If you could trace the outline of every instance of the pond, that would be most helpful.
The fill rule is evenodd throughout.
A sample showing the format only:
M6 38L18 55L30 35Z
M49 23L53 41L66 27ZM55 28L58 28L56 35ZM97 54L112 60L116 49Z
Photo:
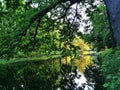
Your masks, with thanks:
M85 69L86 68L90 66L88 65L91 65L90 59L91 60L89 55L84 55L86 56L75 57L71 56L63 57L58 59L50 60L42 60L41 62L36 59L34 60L33 61L31 56L32 63L28 60L26 60L30 62L24 63L26 62L24 60L22 60L20 65L20 60L18 64L16 63L18 62L12 63L14 62L1 65L0 66L0 90L94 90L95 86L95 81L91 78L86 77L86 75L84 75ZM23 61L25 62L22 62Z
M65 81L67 82L61 87L57 88L57 90L94 90L95 86L95 82L91 80L93 79L91 78L92 79L88 79L92 81L88 81L86 77L85 77L83 73L81 73L78 69L74 72L69 73L69 75L67 76L62 77L64 82Z

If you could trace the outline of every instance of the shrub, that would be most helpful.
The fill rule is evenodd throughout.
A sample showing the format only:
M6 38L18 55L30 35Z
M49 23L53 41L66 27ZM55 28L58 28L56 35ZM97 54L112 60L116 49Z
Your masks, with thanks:
M107 49L105 50L101 53L102 61L103 59L102 64L101 70L105 78L105 82L103 86L108 90L120 90L119 86L120 88L120 49L113 49L115 50L111 49Z

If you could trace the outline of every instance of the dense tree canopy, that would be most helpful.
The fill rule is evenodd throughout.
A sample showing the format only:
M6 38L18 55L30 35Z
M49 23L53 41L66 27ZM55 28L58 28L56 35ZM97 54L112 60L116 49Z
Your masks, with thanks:
M18 53L22 52L26 52L40 49L41 50L43 49L41 48L46 48L46 50L51 49L49 48L55 49L55 47L60 49L60 48L56 40L58 40L58 38L60 42L71 41L76 36L74 35L80 34L79 29L80 23L78 22L83 22L83 20L81 18L80 12L82 7L87 7L88 3L89 5L89 9L90 7L93 9L92 7L94 7L93 1L82 1L82 2L79 0L55 0L51 1L47 0L46 1L32 0L34 1L26 0L13 1L11 0L2 0L1 3L1 19L0 17L1 22L0 24L1 28L0 33L1 33L0 38L1 36L0 40L2 43L0 44L1 48L0 47L1 51L0 53L1 57L8 57L13 56ZM59 35L58 33L56 37L55 35L57 32L58 29ZM86 11L90 11L91 9L90 9ZM54 42L55 40L56 42L56 43ZM51 47L54 46L53 48ZM74 4L74 8L73 6ZM44 43L44 47L43 45Z

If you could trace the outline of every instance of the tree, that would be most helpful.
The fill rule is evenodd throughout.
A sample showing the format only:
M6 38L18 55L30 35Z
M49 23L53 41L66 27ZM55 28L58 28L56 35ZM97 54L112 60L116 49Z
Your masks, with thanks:
M107 15L106 11L105 6L103 3L102 1L101 4L100 2L96 9L92 12L90 16L90 20L92 23L92 29L89 30L88 26L85 28L87 32L88 31L90 32L83 35L83 36L86 41L93 44L94 47L97 48L98 51L107 47L109 47L107 48L111 47L115 46L112 44L114 43L112 39L113 39L112 36L113 32L112 34L109 29L109 24ZM91 27L90 25L89 27Z
M75 36L75 35L79 34L78 29L79 31L79 23L81 20L81 15L78 13L80 12L79 9L81 10L81 5L92 3L91 1L73 0L41 0L43 1L35 0L31 1L27 0L28 1L20 0L11 1L13 0L3 0L2 2L1 0L2 5L1 7L3 11L1 15L2 15L1 19L0 28L0 34L1 32L0 39L0 46L1 46L0 50L1 52L0 53L1 57L15 57L13 56L19 52L17 51L24 52L29 52L34 50L38 50L38 47L42 45L43 40L39 40L41 39L46 35L49 40L51 36L50 33L51 31L52 33L55 29L60 31L60 42L67 41L72 41L72 40ZM46 42L52 45L48 45L45 47L49 46L45 51L53 45L49 42ZM72 8L73 5L76 5L76 7ZM41 33L41 37L40 35Z
M118 0L115 1L111 0L104 0L106 7L108 15L111 28L111 33L112 31L118 45L120 46L120 32L119 28L120 28L119 24L120 22L120 18L119 13L120 15L120 9L119 5L120 1ZM113 28L113 32L112 30Z

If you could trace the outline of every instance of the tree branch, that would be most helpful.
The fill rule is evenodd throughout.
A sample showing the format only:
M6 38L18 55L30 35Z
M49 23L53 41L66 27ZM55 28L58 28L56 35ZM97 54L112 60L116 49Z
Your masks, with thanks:
M38 21L35 31L34 35L33 39L34 37L34 43L36 43L36 36L38 32L38 30L40 23L41 18L39 18Z
M51 9L55 8L58 4L62 3L64 1L59 0L59 1L48 7L40 11L31 18L28 25L26 25L22 31L23 32L18 35L19 37L20 35L19 43L21 40L23 35L24 36L25 36L27 32L27 31L38 18L41 18L48 13Z
M56 21L63 18L67 15L67 11L71 8L69 7L73 4L71 4L69 5L68 6L65 10L65 13L60 17L59 17L53 21Z
M77 2L81 2L83 0L58 0L57 2L44 9L40 11L31 18L28 25L26 25L22 31L22 33L17 36L20 36L19 42L20 40L21 42L22 36L25 36L27 32L27 31L35 21L39 18L41 18L45 15L52 9L54 8L61 3L66 3L64 2L70 1L71 4L70 5L72 5ZM69 7L70 7L71 6L69 6Z

